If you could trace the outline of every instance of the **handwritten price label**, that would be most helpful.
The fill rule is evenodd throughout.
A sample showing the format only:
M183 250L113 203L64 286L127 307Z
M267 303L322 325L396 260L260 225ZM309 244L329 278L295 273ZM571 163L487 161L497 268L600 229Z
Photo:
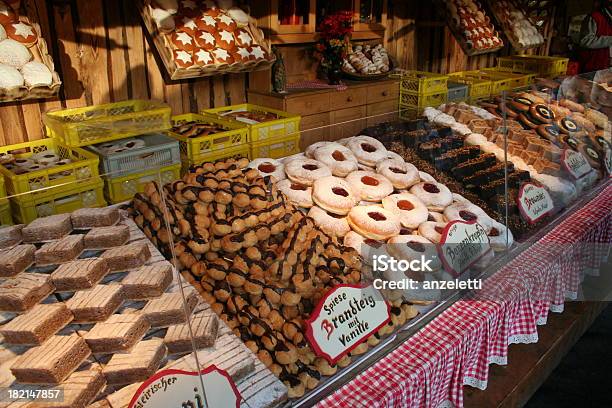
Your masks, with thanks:
M564 169L569 173L571 177L577 180L592 171L592 168L584 156L580 153L566 148L563 152L561 162Z
M344 285L333 287L321 300L307 321L306 336L317 355L322 356L331 364L335 363L365 340L390 320L390 306L382 297L379 291L372 286Z
M485 229L475 221L467 222L458 220L449 223L441 234L442 236L438 248L439 255L446 270L457 277L491 250L489 239Z
M554 209L554 204L547 190L540 186L530 183L525 183L520 187L518 197L518 206L521 214L524 219L531 224L535 223L541 218L551 213Z
M144 382L139 388L127 408L155 408L184 407L229 408L234 407L239 408L241 396L235 384L227 372L212 365L198 373L172 369L162 370ZM204 393L199 376L201 374L204 387Z

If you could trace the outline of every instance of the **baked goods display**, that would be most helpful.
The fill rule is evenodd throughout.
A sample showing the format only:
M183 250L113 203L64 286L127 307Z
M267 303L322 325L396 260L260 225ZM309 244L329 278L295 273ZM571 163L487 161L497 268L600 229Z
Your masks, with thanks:
M366 76L369 76L388 73L392 66L387 51L382 44L372 46L367 44L365 45L355 45L349 52L343 61L342 69L345 74L354 75L358 74Z
M497 51L503 47L504 43L487 13L479 2L472 0L455 0L445 2L447 19L449 27L467 55L475 55Z
M538 47L544 43L544 39L537 29L525 15L520 7L510 0L502 0L498 1L493 1L489 2L490 7L496 19L503 29L506 35L515 49L522 49Z
M172 252L176 254L183 276L193 284L215 312L257 356L289 388L289 397L298 397L316 386L323 376L332 375L341 367L348 365L353 357L361 354L397 327L416 315L417 311L411 304L400 299L393 304L393 322L384 327L335 365L330 365L322 357L316 357L304 335L304 322L323 295L338 283L358 283L362 275L361 259L353 249L343 246L341 238L325 232L309 217L290 202L281 191L282 180L295 184L285 174L286 167L276 160L264 159L250 165L247 159L229 159L194 167L182 179L159 188L153 183L134 198L131 211L135 221L161 252L170 257ZM324 165L311 159L301 162L307 172L302 172L297 165L288 165L291 179L312 183L313 193L319 181L333 176L313 180L311 172L329 174ZM155 221L168 218L169 230ZM169 336L179 336L173 331Z
M212 0L205 2L194 1L180 2L169 2L150 0L143 0L141 12L146 26L153 37L158 51L172 79L181 79L205 76L227 72L242 72L267 67L273 63L275 58L263 36L263 32L257 28L256 23L245 11L227 2L219 4Z
M72 163L71 159L66 157L62 157L61 153L56 152L52 149L46 149L30 156L29 158L17 158L12 155L9 155L2 161L1 165L11 172L16 175L24 174L53 168L54 169ZM52 180L62 179L61 178L72 174L68 171L60 171L48 176ZM31 185L31 189L36 189L36 184Z
M19 10L14 10L9 3L0 0L0 102L14 101L35 98L42 98L55 96L59 91L61 83L57 74L54 70L52 58L48 54L46 42L42 38L38 27L29 23L28 19L19 15Z
M63 407L85 408L95 401L101 406L127 406L138 386L162 367L185 367L193 362L191 343L185 336L186 315L179 286L189 284L180 281L170 265L148 242L131 220L122 219L117 207L99 209L85 209L66 214L37 219L29 225L1 228L0 235L3 247L0 251L0 310L4 313L0 328L0 350L13 356L0 365L1 386L16 389L28 384L35 384L42 388L58 386L64 389ZM189 285L185 291L199 348L207 348L198 360L205 365L214 364L227 369L247 400L260 406L271 406L286 398L287 390L275 377L260 364L255 364L254 357L216 316ZM155 322L155 312L166 317L163 330ZM110 239L111 234L118 235L120 239ZM194 326L193 322L202 322L200 326ZM237 355L244 361L233 360Z

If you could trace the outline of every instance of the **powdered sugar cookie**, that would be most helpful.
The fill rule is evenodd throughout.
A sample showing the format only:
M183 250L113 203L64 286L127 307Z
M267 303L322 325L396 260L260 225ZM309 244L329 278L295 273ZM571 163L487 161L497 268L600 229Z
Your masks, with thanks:
M284 165L280 162L274 159L270 158L259 158L254 160L249 163L248 168L254 168L258 170L262 177L270 176L277 181L284 180L286 177L284 169Z
M226 50L222 48L218 48L213 50L213 54L215 58L216 61L221 64L231 64L235 62L234 59L230 53Z
M4 64L0 64L0 89L6 90L24 85L24 78L20 72L15 68Z
M5 29L8 37L25 45L29 47L33 46L38 40L38 38L34 29L31 25L23 22L15 22L13 23L5 24Z
M448 206L444 211L444 216L450 221L460 220L463 221L475 221L483 227L488 234L493 226L494 220L490 217L477 205L470 203L459 203L459 202Z
M353 193L349 184L344 180L333 176L328 176L314 181L312 198L314 202L325 210L332 213L341 215L346 214L353 208L358 201L358 197Z
M367 238L378 240L386 240L399 234L401 225L398 217L392 212L378 206L371 205L369 206L359 206L355 207L349 212L348 219L349 224L354 231Z
M387 159L387 150L381 142L373 138L366 136L357 136L348 141L347 146L353 153L359 162L364 165L371 167L375 167L378 162Z
M428 220L428 211L424 203L415 195L408 193L403 193L399 194L394 194L387 197L382 200L383 207L388 210L397 214L403 226L410 229L416 229L422 223Z
M219 26L219 30L225 30L233 32L237 29L237 25L235 21L229 16L227 14L221 13L216 17L217 23L218 28Z
M349 174L346 178L346 180L350 185L354 193L358 195L360 200L371 202L379 202L393 192L393 186L387 178L379 174L369 171L356 171Z
M209 51L214 49L216 45L215 42L215 38L210 32L204 31L197 31L194 36L196 43L199 47Z
M313 206L308 212L308 216L312 218L317 226L324 232L332 236L343 237L351 230L346 216L329 213L317 206Z
M349 149L337 143L328 143L317 148L314 151L313 155L316 160L328 166L334 176L343 177L356 170L357 170L357 160Z
M393 185L396 189L401 190L406 189L421 181L420 180L418 169L413 165L402 160L394 160L388 159L377 162L376 171L387 178Z
M418 197L426 206L429 210L436 211L443 211L446 207L452 203L452 194L448 188L444 185L439 183L428 183L422 182L411 187L410 192Z
M309 208L313 206L312 195L312 188L308 186L301 184L293 182L289 179L285 179L277 183L277 186L280 191L284 193L291 202L300 207Z
M0 64L5 64L11 66L15 68L19 68L24 65L32 59L32 55L26 46L14 40L9 38L0 42Z
M199 48L194 51L193 55L193 59L194 65L201 66L209 65L214 63L214 58L211 52L201 48Z
M312 159L301 159L299 160L293 160L285 165L285 171L288 178L294 182L308 186L312 186L315 180L332 175L331 170L324 164Z
M189 53L193 52L196 47L195 42L192 36L188 33L184 31L175 31L170 37L171 42L180 50L188 51Z
M235 33L234 32L237 45L243 47L250 47L253 43L253 39L249 32L244 29L238 29Z
M188 52L189 51L182 50L178 49L180 50L174 50L173 52L174 60L177 65L178 66L182 68L188 68L194 65L192 53Z
M50 86L53 81L52 73L46 65L36 61L30 61L21 68L21 72L24 78L25 84L30 87L39 86Z
M217 33L212 33L215 37L217 47L227 50L232 50L236 48L236 44L233 33L227 30L221 30Z

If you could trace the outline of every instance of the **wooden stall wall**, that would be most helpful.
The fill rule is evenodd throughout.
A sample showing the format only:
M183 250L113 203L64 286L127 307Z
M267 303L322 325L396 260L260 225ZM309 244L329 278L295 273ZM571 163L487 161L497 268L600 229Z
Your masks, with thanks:
M165 82L154 53L142 31L141 20L135 1L119 0L24 0L28 16L39 25L53 57L56 69L62 78L63 86L59 97L51 100L6 104L0 104L0 146L43 138L42 114L49 109L78 107L133 98L164 100L171 106L174 114L196 112L205 108L246 102L247 74L233 74L171 83Z

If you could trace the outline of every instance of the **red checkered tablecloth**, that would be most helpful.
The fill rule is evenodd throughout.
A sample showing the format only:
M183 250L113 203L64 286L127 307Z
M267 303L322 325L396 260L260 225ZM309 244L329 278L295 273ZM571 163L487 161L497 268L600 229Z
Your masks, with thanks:
M584 274L596 270L608 258L612 236L612 184L610 184L586 206L572 214L545 236L486 281L483 289L471 298L456 302L403 344L319 404L320 408L339 407L419 407L463 406L463 385L469 385L482 389L487 387L489 364L507 364L508 346L514 343L532 343L538 341L537 325L545 324L549 311L562 312L565 298L575 298Z

